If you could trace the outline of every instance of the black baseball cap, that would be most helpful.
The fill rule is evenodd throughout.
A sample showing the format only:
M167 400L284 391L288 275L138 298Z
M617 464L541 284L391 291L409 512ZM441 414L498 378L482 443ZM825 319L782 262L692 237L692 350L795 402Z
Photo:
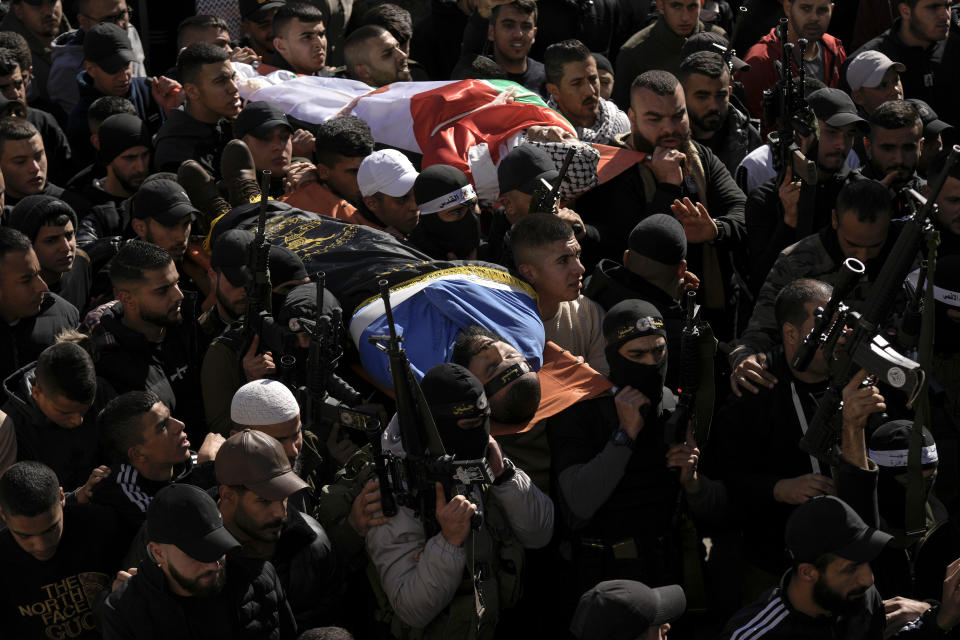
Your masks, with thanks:
M275 8L279 8L287 4L282 0L238 0L239 10L243 20L258 21L262 13Z
M786 546L796 562L812 563L825 554L830 553L855 562L868 562L874 559L892 539L891 535L868 526L858 514L845 501L833 496L821 496L812 499L796 508L787 522L785 537Z
M830 88L823 88L810 93L805 99L817 118L834 127L840 127L855 123L864 129L868 126L867 121L860 116L854 103L849 95L840 89Z
M939 119L937 113L925 101L915 98L911 98L906 100L915 107L919 114L924 126L924 136L932 138L946 130L954 127L952 125Z
M232 229L221 234L216 240L213 245L210 264L213 269L221 272L234 287L243 286L246 282L246 267L249 257L249 247L255 240L254 234L246 230Z
M197 561L207 563L216 561L228 552L242 546L224 526L222 517L215 501L201 489L192 485L176 483L161 489L151 501L146 512L146 529L148 541L165 544L172 544Z
M274 127L279 125L286 126L292 133L293 129L283 110L271 103L264 101L255 101L247 104L239 114L233 126L233 130L237 139L242 139L244 135L249 134L261 139L267 138Z
M637 224L630 233L628 240L628 246L631 252L644 256L659 263L669 265L676 265L685 259L687 251L687 240L682 224L672 216L664 214L654 214L647 217Z
M83 48L84 60L94 63L109 74L116 74L136 59L130 41L125 30L113 23L102 23L93 27L84 35Z
M523 144L510 151L501 161L497 169L500 194L504 194L513 190L518 190L526 194L532 194L542 179L551 182L558 176L559 172L549 154L541 148L531 144Z
M144 182L132 198L132 217L139 219L154 219L161 225L169 227L179 223L185 216L195 216L200 213L193 205L183 187L177 182L167 179L156 179Z
M582 595L571 622L570 630L578 640L633 640L641 635L648 628L675 620L683 614L686 608L686 598L682 587L677 584L651 588L642 583L630 580L610 580L598 584Z
M710 31L704 31L695 34L688 38L681 49L680 56L681 61L693 53L701 51L709 51L723 56L730 46L728 40L718 33ZM743 70L750 71L750 65L736 55L732 55L730 60L734 73Z

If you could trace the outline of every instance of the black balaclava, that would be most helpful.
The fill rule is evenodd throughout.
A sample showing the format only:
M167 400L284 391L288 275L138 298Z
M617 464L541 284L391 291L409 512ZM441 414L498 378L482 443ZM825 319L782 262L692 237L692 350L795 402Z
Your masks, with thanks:
M667 368L666 352L657 364L642 364L631 361L620 355L619 350L622 345L638 337L654 335L666 337L665 326L661 315L654 305L640 300L624 300L611 308L603 320L603 333L607 343L605 353L610 370L609 378L618 387L630 386L644 394L650 400L652 407L657 407L661 401Z
M905 511L907 496L907 485L898 481L897 476L906 476L908 469L908 456L913 424L910 420L894 420L886 423L877 428L869 439L868 457L879 466L879 474L877 492L879 512L888 527L892 529L901 530L905 529ZM936 469L938 465L938 454L934 439L928 430L924 428L921 456L921 465L923 470ZM935 478L935 474L924 478L924 501L928 500Z
M421 388L432 413L441 440L447 453L460 460L479 459L485 457L490 433L490 408L481 382L467 368L451 363L441 363L431 368L422 379ZM464 428L459 425L460 419L480 419L479 424L473 428Z
M960 353L960 323L947 315L948 310L960 313L960 255L939 256L934 277L934 327L934 344L935 350L938 354L949 355Z
M458 220L450 222L443 221L437 214L421 215L419 223L411 233L409 239L412 244L435 259L442 260L449 259L448 253L452 253L459 259L469 259L472 252L480 246L480 218L472 211L470 211Z
M420 210L420 219L417 226L410 235L410 242L435 259L446 260L450 252L460 259L468 259L472 251L478 248L480 243L480 221L474 211L477 195L467 176L457 168L447 165L438 164L426 167L418 176L413 186L414 196ZM458 221L444 222L437 214L461 206L466 206L471 210Z

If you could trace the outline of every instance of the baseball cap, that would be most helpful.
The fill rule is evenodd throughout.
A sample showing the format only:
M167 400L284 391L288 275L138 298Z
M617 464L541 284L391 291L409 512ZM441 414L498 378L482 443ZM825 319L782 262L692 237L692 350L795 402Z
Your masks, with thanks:
M651 588L642 583L630 580L611 580L599 583L581 596L571 622L570 630L578 640L633 640L643 633L647 628L675 620L683 614L686 608L686 599L682 587L677 584Z
M850 96L840 89L830 88L821 88L807 95L806 101L817 118L834 127L841 127L852 123L856 123L863 127L867 126L867 122L858 113L855 105Z
M238 3L241 16L243 20L250 20L255 21L259 20L261 14L272 9L284 6L286 2L282 0L239 0Z
M246 230L232 229L221 234L214 243L211 254L210 264L213 269L221 272L234 287L243 286L247 281L245 268L249 257L249 247L255 238L254 234Z
M687 249L687 242L685 233L681 224L675 217L664 214L654 214L647 217L636 225L630 233L628 240L628 246L630 251L660 263L668 265L677 265L686 257Z
M273 501L282 500L308 486L293 470L280 442L271 436L257 430L243 429L226 440L218 451L215 460L215 473L219 484L231 486L243 486L252 491L262 498Z
M526 194L532 194L542 179L551 182L560 174L548 152L534 145L526 144L515 148L502 159L497 169L500 193L504 194L513 190L518 190Z
M376 193L384 193L393 197L403 197L412 189L417 177L418 173L408 158L398 150L392 149L384 149L373 153L363 159L357 174L358 186L363 196L370 196Z
M722 57L730 46L727 39L718 33L710 31L704 31L693 35L687 39L681 49L680 56L681 61L693 53L700 51L708 51L720 54ZM734 72L743 70L750 71L750 64L733 54L730 61Z
M198 210L194 207L182 186L173 180L165 179L158 179L144 182L132 198L132 217L139 219L153 219L163 226L173 226L189 215L194 216L199 214Z
M84 35L83 48L84 60L94 63L109 74L117 73L135 59L130 41L125 30L113 23L103 23L93 27Z
M856 91L863 87L871 88L878 87L889 67L894 67L898 73L903 73L906 69L905 65L894 61L878 50L867 50L860 53L849 62L846 73L847 81L852 90Z
M471 183L464 173L457 168L447 165L438 164L427 167L418 175L414 184L414 196L420 210L421 215L435 213L459 206L477 199L477 195Z
M812 499L796 508L787 522L785 537L786 546L796 562L814 562L827 552L855 562L865 562L873 560L893 537L891 535L868 526L858 514L845 501L833 496L821 496Z
M293 130L283 110L271 103L264 101L249 102L239 114L233 126L233 130L236 138L242 139L244 135L249 134L262 139L267 137L276 126L281 125Z
M915 106L920 116L924 126L924 136L933 138L945 130L953 128L953 125L939 119L937 114L925 101L915 98L911 98L906 100Z
M214 500L201 489L192 485L174 483L160 490L150 502L146 512L147 541L168 544L172 544L197 561L207 563L216 561L228 552L242 545L224 528L222 516Z

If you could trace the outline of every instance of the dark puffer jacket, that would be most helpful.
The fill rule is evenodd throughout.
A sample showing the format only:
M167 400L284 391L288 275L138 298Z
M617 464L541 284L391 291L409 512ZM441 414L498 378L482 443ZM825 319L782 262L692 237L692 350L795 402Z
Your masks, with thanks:
M14 326L0 321L0 378L5 379L18 369L34 361L45 348L53 344L57 335L64 330L76 328L79 323L79 312L74 306L56 294L45 292L38 315L20 319Z
M136 574L108 596L101 607L101 622L104 640L167 640L192 637L186 614L175 596L170 590L164 575L155 562L147 560L141 563ZM296 637L296 624L276 571L270 563L227 556L226 567L227 582L224 587L231 610L237 617L231 621L237 640L291 640Z
M319 522L310 516L294 509L288 509L289 519L281 534L273 560L288 598L299 628L306 629L334 624L340 617L340 596L343 586L336 558L329 537Z

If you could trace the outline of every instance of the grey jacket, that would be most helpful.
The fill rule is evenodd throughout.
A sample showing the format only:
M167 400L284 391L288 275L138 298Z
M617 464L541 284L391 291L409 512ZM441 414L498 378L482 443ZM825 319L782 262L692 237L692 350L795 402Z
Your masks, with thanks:
M80 100L77 76L83 69L83 40L84 32L81 28L59 35L53 42L52 60L47 85L48 93L63 110L69 115ZM133 77L147 77L144 50L138 33L133 25L128 25L127 32L135 57L133 64Z
M366 535L366 549L378 573L382 587L394 612L407 624L415 628L424 628L451 604L463 580L467 559L466 549L449 544L440 532L426 540L423 524L409 508L400 507L398 513L385 524L371 529ZM516 538L526 548L544 547L552 537L554 517L554 503L533 484L527 474L517 467L514 477L500 486L491 487L489 491L502 506ZM395 415L383 434L383 449L397 454L403 454L398 435L399 426ZM483 589L488 594L497 594L495 583L492 589Z

